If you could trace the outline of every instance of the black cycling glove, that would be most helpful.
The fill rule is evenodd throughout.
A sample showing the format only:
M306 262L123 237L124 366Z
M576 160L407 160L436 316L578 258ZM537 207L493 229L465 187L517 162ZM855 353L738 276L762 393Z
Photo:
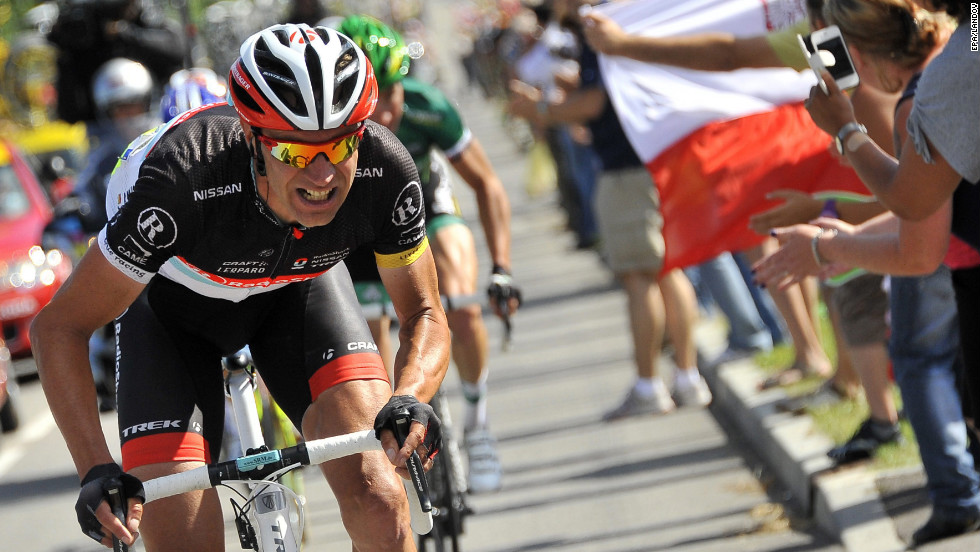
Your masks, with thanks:
M414 396L406 395L396 395L391 398L378 414L374 423L375 435L380 440L382 429L388 429L395 432L394 421L394 413L403 408L409 412L411 420L419 422L426 428L422 444L426 447L430 460L437 453L441 446L441 422L429 404L419 402Z
M95 516L95 511L101 502L108 501L108 490L113 489L121 489L123 504L128 504L128 500L133 497L145 503L145 493L141 481L136 477L124 472L115 462L95 466L82 478L80 494L75 506L78 521L83 533L97 541L101 542L104 537L102 525Z
M502 305L502 310L506 311L505 307L510 298L516 298L519 306L522 300L522 294L520 288L514 284L514 280L511 274L506 269L496 264L493 269L490 283L487 290L490 300Z

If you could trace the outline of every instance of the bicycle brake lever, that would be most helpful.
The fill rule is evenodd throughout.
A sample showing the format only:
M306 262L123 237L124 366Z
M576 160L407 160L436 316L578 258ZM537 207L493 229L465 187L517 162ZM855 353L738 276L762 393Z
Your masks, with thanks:
M108 490L108 503L114 516L122 522L125 527L126 523L126 513L119 487L115 487ZM128 546L120 540L114 535L112 536L113 544L113 552L128 552Z
M512 323L510 318L509 303L507 298L498 296L497 301L498 308L501 314L501 319L504 325L504 334L502 339L501 348L502 352L506 352L510 349L512 329Z
M422 462L420 457L417 451L413 451L406 464L413 486L418 496L422 511L426 513L431 512L432 508ZM393 414L394 428L394 434L399 447L403 446L408 434L411 423L411 419L410 414L406 408L397 409Z

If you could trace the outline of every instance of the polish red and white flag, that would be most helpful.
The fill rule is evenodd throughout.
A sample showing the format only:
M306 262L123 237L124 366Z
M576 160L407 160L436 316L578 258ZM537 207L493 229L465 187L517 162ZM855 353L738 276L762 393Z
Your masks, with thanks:
M757 245L765 238L748 229L748 217L776 205L765 195L778 188L792 188L810 192L835 190L868 194L852 169L842 166L829 151L830 138L815 125L802 105L816 79L810 70L799 72L791 68L743 69L726 72L698 71L636 61L621 57L599 55L605 87L630 142L652 174L660 194L667 250L664 270L698 264L726 251L740 251ZM737 36L754 36L789 27L807 16L802 0L639 0L630 2L612 2L596 7L631 33L653 36L677 36L713 31L729 32Z

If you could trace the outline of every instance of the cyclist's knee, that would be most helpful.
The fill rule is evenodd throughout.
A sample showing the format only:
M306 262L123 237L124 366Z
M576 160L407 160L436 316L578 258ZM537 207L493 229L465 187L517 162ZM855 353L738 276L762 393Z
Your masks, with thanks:
M477 335L484 331L481 305L477 304L473 304L453 309L447 312L447 320L454 339L467 340L467 338Z
M362 465L365 469L362 477L370 483L347 489L345 493L337 493L345 524L357 550L402 550L405 543L413 541L405 492L399 477L389 469L370 462Z

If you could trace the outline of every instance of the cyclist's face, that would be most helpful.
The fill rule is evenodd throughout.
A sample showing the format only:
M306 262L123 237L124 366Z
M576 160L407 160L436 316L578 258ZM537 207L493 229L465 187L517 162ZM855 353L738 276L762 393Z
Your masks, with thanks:
M356 130L356 125L341 128L321 131L289 131L263 130L262 135L272 140L259 140L258 144L265 161L266 177L258 179L258 192L273 212L284 222L309 227L326 225L332 221L350 191L358 158L356 150L346 159L333 163L323 154L316 154L303 169L287 163L272 155L272 141L279 141L281 151L290 143L321 144L345 136ZM256 143L247 135L251 143Z
M386 127L393 132L397 132L404 112L404 89L402 84L398 82L384 90L380 91L378 101L374 112L370 118Z

